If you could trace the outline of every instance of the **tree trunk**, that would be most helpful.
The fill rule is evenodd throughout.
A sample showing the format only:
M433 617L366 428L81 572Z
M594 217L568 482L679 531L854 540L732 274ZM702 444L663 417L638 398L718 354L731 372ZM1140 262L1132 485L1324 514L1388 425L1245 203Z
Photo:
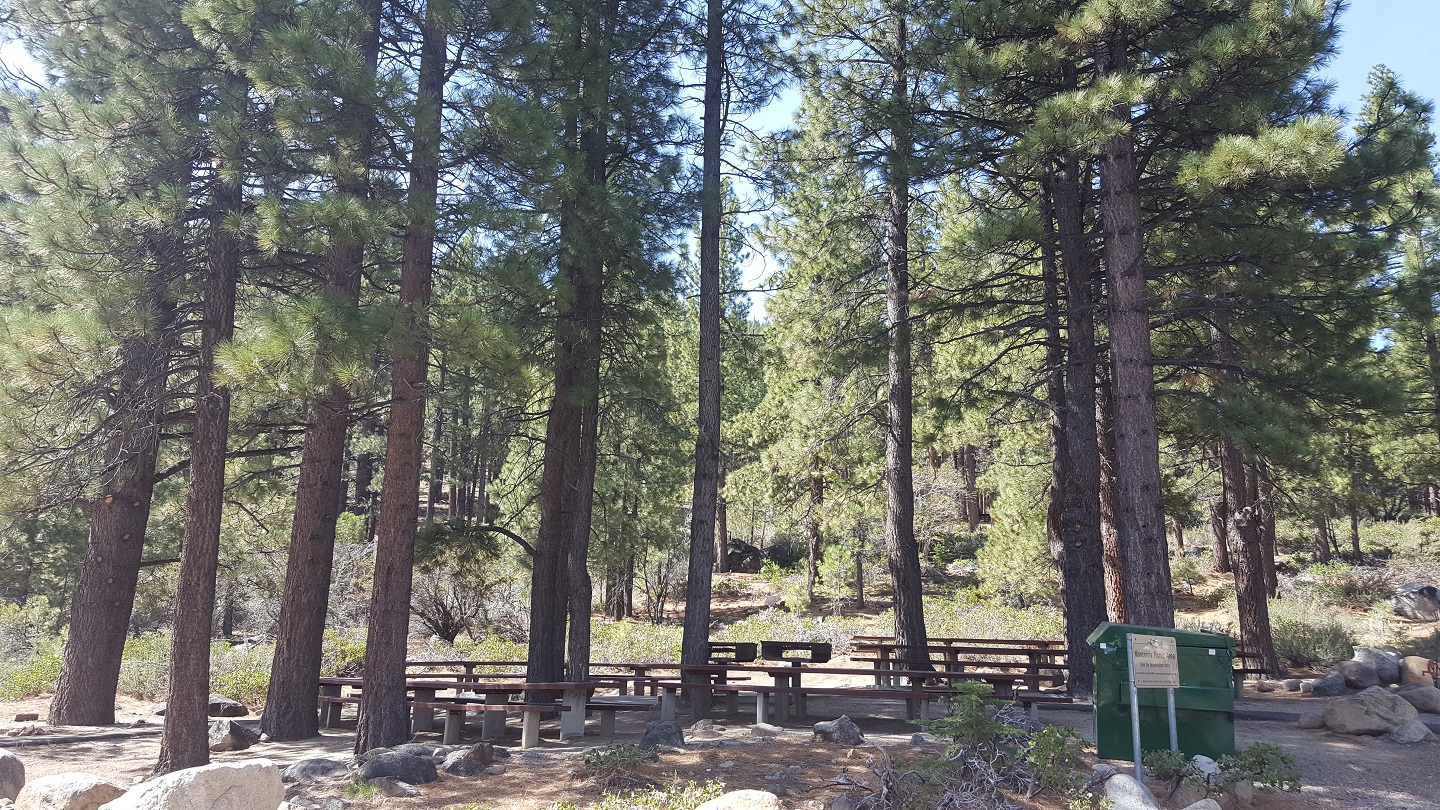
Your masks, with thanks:
M925 645L926 635L918 545L914 531L912 329L910 317L909 240L910 170L913 148L909 128L910 111L908 57L908 3L894 3L895 46L891 59L891 153L886 165L888 192L888 215L886 245L888 353L885 479L887 489L885 540L894 598L895 638L898 645Z
M1225 494L1222 482L1221 492L1209 500L1213 545L1213 563L1212 570L1217 573L1226 574L1231 573L1232 569L1230 559L1227 524L1225 509Z
M702 168L699 285L698 427L695 449L687 593L680 662L695 665L707 663L712 575L717 559L715 531L719 479L721 414L721 346L720 247L721 225L721 157L723 121L722 88L726 68L722 0L707 0L703 109Z
M1100 506L1102 554L1107 612L1111 622L1127 622L1125 594L1126 583L1123 570L1122 557L1116 520L1116 500L1115 461L1109 379L1103 369L1097 369L1102 379L1097 394L1097 440L1100 458Z
M588 5L580 10L574 51L590 55L572 81L573 109L566 119L567 169L578 169L581 181L560 206L560 254L557 273L574 294L567 308L561 301L555 344L554 398L548 420L540 496L540 519L533 567L527 678L530 682L556 682L565 677L566 616L588 615L588 604L573 607L571 573L577 540L588 536L593 489L594 442L598 395L606 236L600 201L606 188L607 112L609 55L607 25L614 15Z
M1244 458L1231 440L1221 438L1221 465L1225 483L1227 520L1229 532L1235 543L1234 567L1241 641L1246 651L1260 656L1260 667L1272 673L1279 672L1271 634L1258 525L1256 520L1257 508L1250 496L1252 490L1246 478Z
M319 735L315 684L321 673L323 640L332 573L337 520L344 501L343 469L350 416L351 395L345 385L335 380L309 408L297 484L295 509L271 675L260 728L273 742L303 739ZM338 110L350 143L356 144L353 154L340 153L335 177L338 198L354 202L369 198L368 166L373 136L374 114L365 103L347 99ZM352 313L358 309L364 258L364 239L337 227L324 257L324 296L332 307ZM363 0L368 27L357 42L367 71L373 76L378 62L381 0ZM319 380L333 377L329 357L345 338L337 335L321 335L315 371Z
M1085 184L1078 159L1066 154L1053 162L1051 184L1059 266L1064 278L1066 322L1066 346L1058 354L1064 358L1063 372L1056 371L1063 384L1058 413L1059 449L1064 453L1063 478L1059 481L1058 546L1065 611L1067 644L1073 649L1084 649L1089 635L1106 617L1105 565L1101 523L1101 456L1097 424L1095 303L1093 288L1094 257L1086 236L1082 191ZM1089 696L1093 691L1093 663L1088 656L1074 656L1066 685L1073 696Z
M1110 308L1109 327L1114 416L1116 523L1124 568L1126 616L1129 622L1148 626L1173 627L1174 611L1161 498L1158 430L1156 422L1140 190L1133 132L1128 129L1101 144L1099 162L1101 205ZM1123 72L1129 55L1125 32L1116 32L1096 53L1097 74L1103 78ZM1112 110L1112 116L1124 126L1130 123L1130 108L1124 104Z
M857 609L863 610L866 606L865 591L864 562L864 551L868 541L866 535L865 524L862 520L857 522L856 530L857 542L854 558L854 580L855 596Z
M728 573L730 569L728 562L728 510L724 491L727 475L722 465L719 488L717 496L715 548L716 559L715 572L720 573Z
M809 481L810 507L805 520L807 543L807 574L806 587L807 601L813 601L815 584L818 577L818 563L820 554L821 536L819 513L823 507L824 495L824 480L820 470L820 459L817 455L811 457L811 473Z
M355 739L356 754L397 744L409 738L405 667L426 416L429 328L426 313L431 295L440 157L442 103L446 71L445 11L437 1L426 6L422 35L407 196L408 214L403 239L399 298L404 318L403 344L395 349L383 480L363 678L365 684Z
M1317 561L1322 563L1331 561L1331 538L1328 518L1318 515L1315 519L1315 549Z
M241 145L222 135L216 154L205 273L202 284L203 301L184 527L171 656L169 692L156 774L209 764L207 699L210 692L210 645L212 641L230 409L230 390L215 380L216 349L233 339L237 282L240 274L242 241L225 220L243 211L242 161ZM244 115L247 84L231 73L219 81L221 117Z
M444 412L443 398L446 385L446 365L442 354L438 367L438 384L431 394L436 403L434 420L431 433L430 456L426 510L426 522L435 523L438 507L438 503L443 495L446 470L444 446Z
M115 721L115 699L125 640L132 612L155 481L155 468L160 445L160 423L164 416L169 349L167 333L171 326L173 307L161 300L164 294L152 286L151 296L161 316L155 333L128 339L121 348L122 364L115 416L116 432L106 445L104 461L105 474L98 495L91 504L87 547L74 600L70 607L70 624L58 686L49 709L48 722L53 725L112 725Z
M1278 582L1276 552L1276 531L1272 499L1273 491L1265 477L1265 470L1262 464L1257 463L1250 468L1250 476L1252 483L1251 497L1256 505L1257 512L1256 519L1261 552L1262 571L1266 592L1269 597L1274 598L1278 592Z
M969 531L973 533L979 530L982 520L981 500L978 488L978 448L973 445L965 445L954 453L954 466L961 475L962 489L962 502L960 506L960 515L966 522Z

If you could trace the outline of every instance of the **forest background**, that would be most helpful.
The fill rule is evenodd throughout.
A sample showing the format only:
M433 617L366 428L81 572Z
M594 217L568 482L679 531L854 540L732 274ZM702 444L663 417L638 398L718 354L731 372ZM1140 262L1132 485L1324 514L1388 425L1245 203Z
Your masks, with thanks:
M753 545L777 584L796 566L787 602L813 619L767 615L766 634L830 633L877 595L894 608L876 623L909 641L964 619L1012 635L1064 633L1074 645L1104 617L1171 624L1176 594L1211 570L1231 577L1234 628L1273 670L1288 653L1270 612L1324 639L1316 609L1288 614L1287 576L1353 583L1397 546L1428 560L1440 501L1440 363L1431 104L1384 68L1353 103L1320 81L1348 19L1414 35L1427 27L1325 1L735 4L380 2L23 3L7 9L0 264L0 587L11 693L56 690L52 721L109 723L120 683L170 695L162 770L203 760L203 699L217 678L264 700L266 731L278 739L314 733L314 677L347 668L367 676L361 749L401 735L404 654L420 638L507 658L523 653L542 681L577 675L592 657L694 658L708 636L763 631L711 625L712 571ZM794 127L750 126L777 99L795 98ZM637 615L685 630L645 631L623 619ZM757 281L763 284L764 319L749 312Z

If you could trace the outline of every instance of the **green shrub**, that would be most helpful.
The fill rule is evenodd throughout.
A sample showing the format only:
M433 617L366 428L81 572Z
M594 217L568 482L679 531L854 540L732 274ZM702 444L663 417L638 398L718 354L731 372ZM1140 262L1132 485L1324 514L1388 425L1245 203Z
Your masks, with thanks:
M139 698L150 700L160 699L168 690L169 662L172 638L168 632L152 632L126 638L118 684L118 692Z
M993 695L993 688L990 684L978 681L959 681L952 684L952 691L943 698L949 709L949 715L926 721L919 721L921 725L936 736L949 741L951 754L962 751L994 751L1003 738L1019 735L1021 730L1006 723L992 712L985 700Z
M1073 726L1045 726L1031 737L1031 747L1026 757L1031 777L1031 787L1029 792L1033 794L1047 789L1066 793L1078 787L1079 776L1078 771L1084 767L1083 751L1085 743Z
M1015 607L983 598L983 594L971 589L963 589L948 599L929 597L923 599L928 633L933 637L996 638L1063 638L1063 619L1059 609L1049 604ZM893 616L888 619L893 627Z
M267 644L244 649L232 647L227 642L217 642L212 645L210 687L213 692L230 697L252 707L264 704L267 694L275 646Z
M1194 558L1188 557L1179 557L1171 560L1170 564L1172 583L1178 586L1184 586L1187 593L1194 595L1194 586L1206 583L1207 578Z
M63 656L63 639L51 638L39 641L30 653L12 664L8 660L0 669L0 700L8 701L17 700L52 691L59 678Z
M585 770L596 783L601 785L612 786L621 781L633 779L636 771L644 764L659 761L659 754L652 750L644 750L633 744L615 744L590 749L584 753L582 762Z
M594 805L593 810L694 810L699 806L722 795L725 791L725 785L717 780L703 783L688 781L682 784L678 783L606 794L598 804Z
M1263 742L1256 742L1239 751L1235 756L1221 757L1218 761L1227 782L1251 781L1258 787L1287 791L1298 792L1301 786L1296 760L1277 745Z
M1365 608L1392 595L1396 586L1392 576L1386 569L1355 566L1337 561L1312 565L1306 572L1314 578L1313 590L1319 598L1329 604L1352 608Z
M609 622L601 620L592 620L591 660L598 662L648 662L665 663L678 661L683 629L674 625L659 625L646 622Z
M964 560L974 560L979 549L986 543L988 535L985 530L973 532L940 532L931 540L927 551L926 560L934 568L943 569L953 562Z
M58 631L59 611L51 607L47 598L43 596L32 596L22 604L0 602L0 658L10 660L27 655L35 650L40 643L55 636Z
M1277 656L1296 666L1309 666L1313 664L1327 664L1349 659L1353 654L1355 636L1333 614L1299 600L1271 601L1271 634Z
M321 675L325 677L358 677L363 669L366 634L364 629L358 628L345 630L326 628L323 638Z

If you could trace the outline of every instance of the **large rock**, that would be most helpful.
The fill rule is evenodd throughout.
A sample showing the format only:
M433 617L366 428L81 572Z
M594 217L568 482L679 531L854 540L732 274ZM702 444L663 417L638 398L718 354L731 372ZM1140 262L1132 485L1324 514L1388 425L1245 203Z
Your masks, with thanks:
M1380 684L1381 680L1375 667L1367 662L1355 660L1339 662L1332 671L1341 675L1346 686L1353 689L1366 689Z
M1412 744L1431 740L1435 736L1426 725L1418 720L1412 720L1393 729L1386 735L1389 740L1404 744Z
M1430 673L1430 668L1434 663L1431 659L1419 656L1405 656L1400 663L1400 683L1406 685L1435 686L1435 679Z
M16 798L15 810L97 810L102 805L118 798L125 793L126 788L120 783L88 773L61 773L38 778L27 784Z
M727 793L699 805L695 810L781 810L782 806L778 797L774 794L767 791L755 790L740 790Z
M452 776L471 778L480 776L485 774L490 766L476 760L464 759L461 755L447 760L440 766L440 770Z
M1354 695L1337 698L1329 702L1325 709L1325 721L1327 728L1336 733L1364 735L1381 735L1417 718L1419 714L1414 707L1399 696L1379 687L1372 687Z
M24 764L18 757L8 750L0 748L0 798L15 799L26 782L26 776Z
M638 746L643 750L651 750L661 745L678 748L684 747L684 734L679 724L673 721L652 721L647 724Z
M1309 692L1315 696L1322 697L1334 697L1346 694L1346 680L1339 672L1331 671L1309 682L1310 687Z
M214 721L210 724L208 733L209 747L210 752L219 752L244 750L259 742L260 736L257 732L232 720L222 719Z
M1185 807L1184 810L1222 810L1221 805L1217 803L1214 799L1206 798Z
M1323 710L1314 710L1301 713L1297 724L1300 729L1320 729L1325 728L1325 715Z
M1400 586L1390 601L1396 613L1407 618L1420 621L1440 621L1440 593L1434 585L1417 583Z
M1129 774L1119 773L1106 780L1104 784L1105 795L1109 799L1112 810L1158 810L1159 803L1153 794L1142 784Z
M391 750L397 753L423 757L430 759L437 764L444 761L448 755L449 749L438 746L419 743L407 743L395 746Z
M728 570L741 573L759 573L763 567L764 555L760 549L753 545L730 537L726 544L726 551Z
M282 780L288 782L307 782L319 779L342 776L349 770L344 762L325 758L312 758L299 761L289 766L282 771Z
M210 717L241 717L249 714L248 708L242 703L234 699L219 694L211 693L208 699L207 712Z
M832 721L817 722L814 726L814 734L821 739L835 744L850 747L863 745L865 741L863 734L856 724L847 715L843 715Z
M1353 659L1369 664L1374 668L1382 684L1394 684L1400 682L1400 656L1390 651L1365 647L1355 647Z
M367 760L361 767L359 773L361 779L370 780L388 778L414 785L428 783L438 779L436 765L430 758L391 751Z
M1396 693L1399 697L1414 706L1418 712L1430 714L1440 714L1440 690L1432 686L1418 686L1402 690Z
M276 810L286 796L279 769L268 759L256 759L242 762L215 764L177 771L136 786L120 797L102 806L99 810Z

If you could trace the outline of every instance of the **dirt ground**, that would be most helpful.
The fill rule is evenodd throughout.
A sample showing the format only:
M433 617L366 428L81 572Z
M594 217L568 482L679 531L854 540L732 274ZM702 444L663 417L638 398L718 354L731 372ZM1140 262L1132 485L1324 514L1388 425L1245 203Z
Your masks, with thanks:
M1376 738L1348 737L1296 727L1294 721L1238 721L1237 736L1240 746L1256 741L1276 742L1299 761L1303 791L1257 797L1253 810L1440 810L1440 742L1405 746ZM609 787L718 779L729 789L757 788L777 793L791 810L820 810L846 789L848 780L874 786L877 748L848 749L817 742L806 726L796 725L774 740L753 736L743 705L740 717L717 718L718 738L693 741L687 750L665 753L658 762L644 765L630 779ZM503 774L472 779L449 777L423 787L419 798L352 800L353 807L449 808L474 806L496 810L536 810L561 799L583 807L601 797L604 787L589 781L580 761L585 749L614 742L636 742L649 714L623 712L614 740L591 735L561 744L548 727L541 748L526 753L518 750L518 728L502 744L510 750ZM49 733L0 741L24 761L29 778L67 771L85 771L129 783L146 776L158 756L158 719L148 714L149 704L122 697L117 726L105 728L46 728ZM940 744L911 745L916 728L895 709L877 711L874 704L851 704L837 698L812 701L811 714L822 719L849 712L899 774L941 751ZM215 762L264 757L285 765L310 757L347 758L352 742L351 731L339 729L302 743L262 743L247 751L214 755ZM1268 694L1248 696L1238 708L1296 713L1318 704L1318 699ZM1040 719L1053 725L1073 725L1085 736L1091 736L1089 711L1046 707ZM46 697L0 705L0 719L31 711L45 715ZM134 735L125 739L43 743L46 738L120 731ZM312 796L340 795L342 784L320 784L305 793ZM1021 805L1041 810L1056 810L1061 804L1042 796ZM0 722L0 732L32 724Z

